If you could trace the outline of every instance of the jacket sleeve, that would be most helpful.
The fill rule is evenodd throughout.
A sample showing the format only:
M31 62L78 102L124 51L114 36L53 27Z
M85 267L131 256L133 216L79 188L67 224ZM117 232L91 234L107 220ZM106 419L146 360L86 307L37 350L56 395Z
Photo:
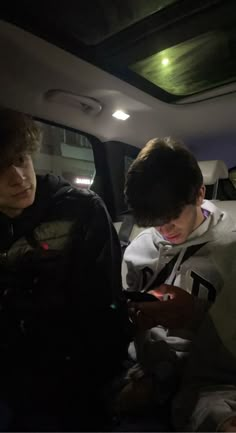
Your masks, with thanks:
M73 241L70 249L69 260L69 278L68 291L70 311L81 330L81 326L85 328L84 335L91 337L83 342L91 356L91 360L96 359L97 368L109 375L109 369L121 363L127 356L127 349L130 336L130 330L126 300L122 292L121 275L121 253L119 240L107 210L101 199L97 195L90 193L89 208L83 223L78 219L74 226L72 236Z
M92 290L89 302L91 306L102 307L104 303L110 305L113 301L118 303L123 300L121 278L121 251L118 237L106 208L102 200L97 196L94 193L91 198L88 214L83 224L78 220L74 227L74 233L72 234L73 244L71 251L70 261L74 270L78 275L78 267L83 268L81 274L82 282L84 279L84 289L88 295L88 290ZM77 265L74 265L76 261Z

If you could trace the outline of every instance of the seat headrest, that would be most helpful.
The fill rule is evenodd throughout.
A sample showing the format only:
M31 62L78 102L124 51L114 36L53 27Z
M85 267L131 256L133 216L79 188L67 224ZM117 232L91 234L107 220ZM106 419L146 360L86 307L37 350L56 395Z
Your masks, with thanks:
M207 161L199 161L198 164L202 172L204 183L206 185L212 185L216 183L219 179L227 179L228 177L228 169L224 161L220 160L211 160Z
M231 217L235 223L236 226L236 200L229 200L223 201L217 200L213 200L213 202L215 205L215 206L224 211L228 213Z

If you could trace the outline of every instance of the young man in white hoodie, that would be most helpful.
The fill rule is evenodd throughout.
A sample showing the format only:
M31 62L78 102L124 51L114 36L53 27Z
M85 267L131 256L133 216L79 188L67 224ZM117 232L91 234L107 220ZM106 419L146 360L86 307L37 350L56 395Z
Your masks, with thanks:
M141 408L145 402L150 405L150 398L159 404L164 403L172 394L177 383L176 379L182 371L192 338L209 307L213 302L223 286L226 276L231 272L236 251L236 236L235 225L228 215L219 209L212 203L204 199L205 191L202 174L195 158L183 145L169 138L151 140L147 143L129 169L126 184L126 197L138 225L148 228L139 234L125 250L124 261L127 268L127 289L132 292L139 291L150 292L162 302L131 302L131 315L137 330L135 342L135 355L140 367L135 372L130 374L131 380L121 394L121 405L132 409Z

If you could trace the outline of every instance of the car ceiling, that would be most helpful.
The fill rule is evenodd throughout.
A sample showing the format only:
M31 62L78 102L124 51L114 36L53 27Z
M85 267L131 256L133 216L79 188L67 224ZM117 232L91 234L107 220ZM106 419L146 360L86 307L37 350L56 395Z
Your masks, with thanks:
M85 61L11 24L0 21L0 41L1 49L4 54L0 61L0 70L1 88L0 103L5 106L30 113L40 118L49 120L93 134L104 141L113 140L121 141L141 147L146 141L154 136L161 136L172 135L186 140L190 137L206 136L231 131L234 135L236 127L234 116L236 97L234 84L226 85L225 89L232 93L222 96L217 96L218 90L207 92L204 96L211 98L204 101L196 102L180 105L162 102L112 75ZM84 95L97 99L103 107L102 111L96 116L92 116L83 112L71 102L58 103L47 100L47 91L57 89L79 95ZM125 122L120 122L112 117L112 113L118 109L122 109L130 114L130 118Z
M68 48L73 46L82 47L83 44L89 47L97 46L103 41L147 17L167 8L168 6L182 1L178 0L137 0L95 0L80 1L82 0L71 0L67 2L64 0L60 0L48 2L30 2L27 0L22 0L16 3L12 0L8 0L1 9L1 14L5 19L22 27L58 45L62 44Z

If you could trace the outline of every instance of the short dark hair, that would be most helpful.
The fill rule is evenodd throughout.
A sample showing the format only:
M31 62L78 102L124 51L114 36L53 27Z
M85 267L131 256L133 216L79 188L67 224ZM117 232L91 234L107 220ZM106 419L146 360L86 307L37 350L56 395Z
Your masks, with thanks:
M40 141L41 133L40 129L34 121L31 116L15 111L8 109L0 108L0 167L4 167L11 164L16 156L22 153L32 154L39 149L39 145Z
M162 225L178 217L186 204L195 204L201 187L203 183L202 173L194 156L182 143L168 137L163 139L157 138L150 140L138 155L128 170L125 189L125 193L127 201L134 214L137 224L141 226L148 227Z

